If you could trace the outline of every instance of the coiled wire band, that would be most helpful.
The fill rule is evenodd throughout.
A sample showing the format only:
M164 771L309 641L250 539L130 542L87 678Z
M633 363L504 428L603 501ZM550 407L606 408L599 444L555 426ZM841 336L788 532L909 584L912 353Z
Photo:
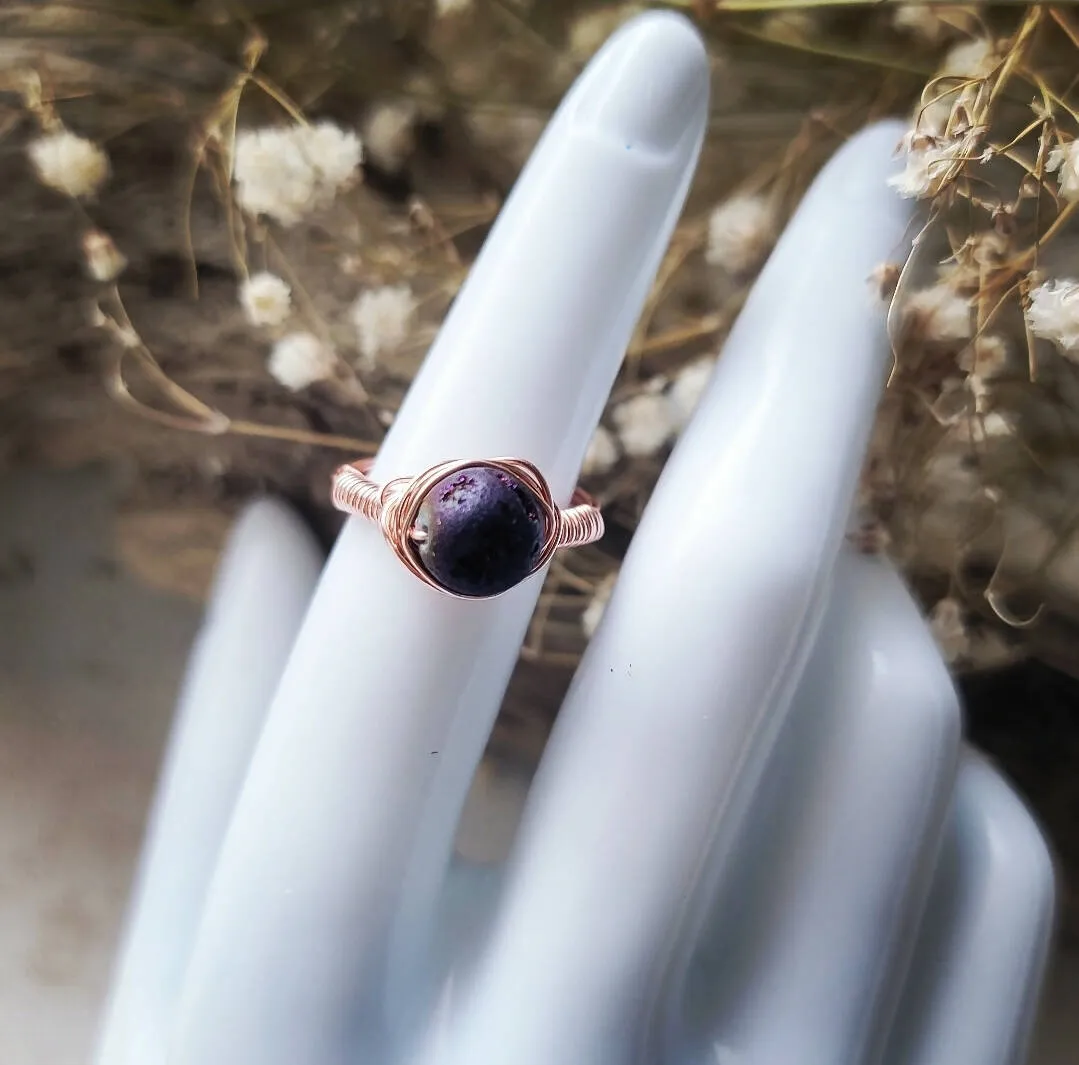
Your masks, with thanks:
M380 485L366 476L374 459L362 459L340 466L334 474L331 492L332 502L336 509L363 517L379 525L387 542L398 558L414 576L438 590L448 592L424 567L416 549L419 539L415 525L418 512L429 492L443 479L467 468L484 467L499 470L516 480L534 496L544 516L545 535L532 572L547 564L556 550L585 545L601 538L604 530L602 514L591 497L580 488L575 489L569 508L558 508L545 479L535 464L516 458L496 458L479 460L452 460L435 465L414 478L398 477Z

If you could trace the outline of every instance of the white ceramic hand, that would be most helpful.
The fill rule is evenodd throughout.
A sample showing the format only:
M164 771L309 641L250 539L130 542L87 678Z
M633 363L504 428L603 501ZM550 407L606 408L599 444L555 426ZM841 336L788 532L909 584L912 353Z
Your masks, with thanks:
M1002 1065L1020 1060L1044 963L1052 901L1052 872L1041 836L1008 788L975 755L962 756L954 691L917 611L891 571L839 549L888 356L880 313L863 294L869 270L901 249L908 217L884 185L899 130L885 124L849 143L815 183L754 288L696 417L673 454L626 558L618 586L560 714L504 876L451 862L456 823L540 588L537 576L495 601L461 602L429 589L403 570L372 526L350 519L326 565L294 519L271 503L252 507L235 535L192 663L148 840L99 1051L98 1065L627 1065L632 1062L861 1063ZM688 188L707 121L708 58L688 21L650 13L616 33L567 97L520 179L383 447L372 476L410 475L447 458L517 455L536 461L564 504Z

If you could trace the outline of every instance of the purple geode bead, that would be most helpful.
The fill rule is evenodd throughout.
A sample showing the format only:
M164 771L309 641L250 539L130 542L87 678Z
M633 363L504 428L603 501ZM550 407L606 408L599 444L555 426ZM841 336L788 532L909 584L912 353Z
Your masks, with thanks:
M439 481L424 498L413 525L425 535L417 550L422 564L441 585L455 594L472 597L494 596L509 589L532 573L545 536L544 514L534 494L514 478L497 469L480 466L463 469Z

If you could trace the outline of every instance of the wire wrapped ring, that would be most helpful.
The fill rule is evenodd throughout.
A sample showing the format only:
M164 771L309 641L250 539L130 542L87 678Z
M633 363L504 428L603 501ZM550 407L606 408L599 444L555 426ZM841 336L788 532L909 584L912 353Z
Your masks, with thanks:
M484 599L499 595L546 565L557 549L586 545L599 539L605 530L601 513L591 496L577 487L568 508L558 508L542 472L532 463L516 457L475 460L453 460L440 463L412 478L399 477L380 484L367 477L373 459L358 460L338 467L333 477L331 499L337 509L378 523L389 546L408 570L427 585L457 598Z

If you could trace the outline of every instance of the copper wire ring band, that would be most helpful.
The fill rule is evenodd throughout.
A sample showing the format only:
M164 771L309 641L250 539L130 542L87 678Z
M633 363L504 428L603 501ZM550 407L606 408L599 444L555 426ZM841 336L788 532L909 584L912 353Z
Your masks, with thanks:
M339 466L333 477L331 497L335 509L365 518L379 525L387 542L398 558L412 574L429 586L459 598L487 598L483 596L461 596L447 589L426 570L415 548L423 537L415 527L416 516L426 496L444 478L465 469L483 467L499 470L520 482L535 498L544 515L545 534L531 573L535 572L548 563L556 550L589 544L601 538L604 530L603 516L591 496L580 488L575 489L569 507L558 508L542 472L532 463L515 457L476 460L453 460L440 463L412 478L397 477L381 485L367 476L374 459L362 459Z

